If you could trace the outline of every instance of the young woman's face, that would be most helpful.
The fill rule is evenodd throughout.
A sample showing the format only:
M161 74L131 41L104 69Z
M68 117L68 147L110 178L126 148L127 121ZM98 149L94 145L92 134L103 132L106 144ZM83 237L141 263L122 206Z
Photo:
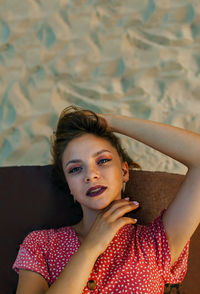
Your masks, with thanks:
M85 134L80 137L73 139L66 148L63 154L62 160L63 170L72 195L82 205L95 210L106 208L113 200L121 199L121 193L123 182L127 182L129 178L128 164L125 162L122 163L117 151L106 139L90 134Z

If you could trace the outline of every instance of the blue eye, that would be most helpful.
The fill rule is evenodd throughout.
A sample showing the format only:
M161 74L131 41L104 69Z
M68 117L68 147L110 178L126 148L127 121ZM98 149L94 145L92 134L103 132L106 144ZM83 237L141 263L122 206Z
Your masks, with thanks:
M106 159L102 159L97 162L99 163L105 163L111 160L112 159L108 159L104 158Z
M76 168L72 168L68 173L77 173L75 172L79 171L80 167L74 167Z
M67 172L70 174L74 174L80 172L82 169L82 167L75 167L71 169ZM111 161L111 159L103 158L104 159L100 159L98 162L98 164L102 165L103 164L109 162L107 161Z

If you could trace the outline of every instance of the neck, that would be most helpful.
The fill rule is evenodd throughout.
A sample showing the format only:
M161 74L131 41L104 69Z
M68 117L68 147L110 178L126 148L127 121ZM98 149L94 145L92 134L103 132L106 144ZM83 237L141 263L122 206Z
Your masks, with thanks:
M79 236L79 240L80 240L82 244L82 242L88 234L99 212L100 211L94 210L92 210L85 207L82 207L83 213L83 217L81 221L77 224L73 226L73 227L78 235Z
M103 212L108 209L108 207L112 204L110 203L109 205L102 209L98 210L93 210L88 208L84 206L80 206L82 207L83 215L83 217L81 221L77 224L73 226L72 226L78 235L80 240L82 244L82 242L88 234L93 224L96 219L97 215L101 212ZM121 195L117 198L117 199L121 199Z

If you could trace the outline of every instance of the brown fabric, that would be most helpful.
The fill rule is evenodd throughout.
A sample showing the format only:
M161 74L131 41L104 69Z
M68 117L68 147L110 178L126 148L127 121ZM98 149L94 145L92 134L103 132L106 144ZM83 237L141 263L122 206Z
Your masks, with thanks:
M1 199L0 214L0 249L1 255L0 278L0 293L15 294L18 279L18 275L12 270L12 266L15 260L20 244L28 233L35 229L52 228L69 225L76 223L81 219L82 214L79 206L74 206L73 201L67 193L59 189L52 183L51 179L52 165L45 166L36 166L0 167L0 195ZM135 171L130 171L130 180L127 184L125 195L140 202L140 208L129 215L138 218L138 223L142 224L146 224L155 219L163 208L167 207L169 203L174 197L184 179L183 175L172 174L163 172ZM200 228L199 226L191 240L190 254L187 274L181 287L180 293L185 294L195 294L200 293L199 271L200 267Z

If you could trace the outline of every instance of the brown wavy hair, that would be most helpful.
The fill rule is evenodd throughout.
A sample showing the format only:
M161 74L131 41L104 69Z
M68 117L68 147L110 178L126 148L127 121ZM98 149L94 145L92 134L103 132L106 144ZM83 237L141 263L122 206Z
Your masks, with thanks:
M53 134L51 138L51 151L53 168L53 172L52 174L54 183L61 188L63 188L69 192L69 188L67 184L62 166L62 157L65 149L70 141L85 134L90 133L105 139L110 142L113 147L115 147L119 155L123 162L126 161L128 164L129 168L140 168L139 164L133 161L122 146L122 144L120 140L111 130L105 119L99 116L94 112L90 110L81 108L74 105L70 105L72 106L66 107L61 113L57 125L56 129Z

